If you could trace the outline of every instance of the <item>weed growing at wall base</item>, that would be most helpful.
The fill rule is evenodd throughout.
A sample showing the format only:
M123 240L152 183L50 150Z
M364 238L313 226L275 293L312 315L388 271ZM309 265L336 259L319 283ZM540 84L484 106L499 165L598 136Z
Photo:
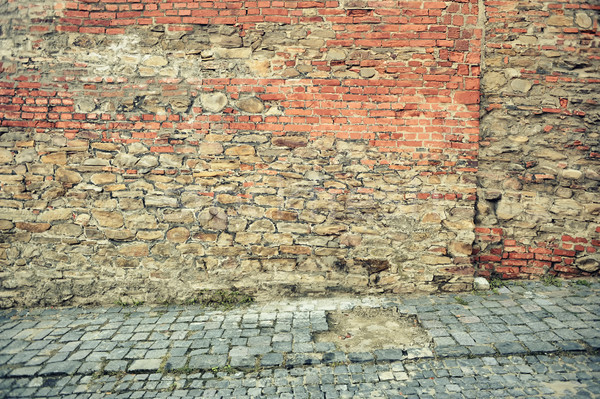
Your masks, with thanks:
M562 285L562 281L557 277L552 275L548 275L544 277L543 276L542 281L545 286L550 286L561 287Z

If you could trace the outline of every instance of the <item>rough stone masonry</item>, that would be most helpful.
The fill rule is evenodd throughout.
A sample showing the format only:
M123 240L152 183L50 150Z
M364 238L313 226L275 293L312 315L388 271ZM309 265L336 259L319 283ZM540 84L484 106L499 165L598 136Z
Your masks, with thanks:
M258 294L348 292L427 292L469 289L474 275L529 278L549 274L568 276L597 274L600 264L600 173L598 85L600 77L598 21L600 6L594 1L396 1L336 0L311 1L87 0L0 0L0 307L104 303L120 299L154 302L184 300L204 289L235 288Z

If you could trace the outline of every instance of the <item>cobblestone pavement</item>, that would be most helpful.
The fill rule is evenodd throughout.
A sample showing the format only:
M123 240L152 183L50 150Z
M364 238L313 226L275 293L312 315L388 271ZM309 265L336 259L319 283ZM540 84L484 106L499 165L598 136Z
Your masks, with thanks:
M72 308L62 309L11 310L0 312L0 397L121 398L169 397L252 398L367 398L424 397L441 398L536 397L600 397L600 282L589 286L570 282L558 287L528 282L487 292L402 298L390 297L307 299L253 305L226 311L206 309L197 306ZM421 325L433 339L431 348L393 348L348 353L337 351L334 343L315 341L314 334L329 329L326 312L357 307L396 308L401 314L416 315Z

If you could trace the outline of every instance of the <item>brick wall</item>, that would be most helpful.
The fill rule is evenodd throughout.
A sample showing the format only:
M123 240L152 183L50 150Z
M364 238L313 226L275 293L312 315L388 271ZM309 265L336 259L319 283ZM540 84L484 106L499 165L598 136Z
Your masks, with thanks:
M543 222L535 220L522 239L512 226L528 214L505 219L496 211L517 206L503 202L517 195L503 182L515 180L523 185L518 202L551 185L541 164L517 177L510 166L520 150L501 160L494 148L514 142L512 125L528 126L533 92L537 93L540 70L521 64L534 56L511 42L514 29L542 29L521 18L545 18L529 3L515 10L500 2L456 1L132 1L0 1L0 213L1 306L110 302L121 297L148 301L183 300L202 290L233 287L258 293L389 292L401 293L468 289L476 268L481 274L504 273L502 267L517 267L519 277L544 261L543 272L558 271L556 259L574 272L580 245L593 256L598 237L598 209L568 217L586 226L583 234L554 222L559 236L573 237L555 248L550 239L528 240ZM554 82L543 85L550 91L561 85L575 94L588 90L576 107L561 100L551 113L540 109L543 126L562 140L567 128L572 150L588 162L585 167L566 164L562 171L581 170L581 188L570 187L582 207L599 201L589 194L599 186L587 176L598 172L597 135L593 136L593 91L597 62L597 9L574 2L562 3L573 24L592 22L576 32L564 30L569 39L581 42L571 56L584 81L575 86ZM546 29L540 47L560 36ZM550 1L538 7L562 16ZM512 105L517 98L527 103L522 111ZM523 91L516 96L506 96L506 88ZM542 135L533 129L522 137ZM480 94L485 105L480 118ZM492 85L502 73L505 81ZM572 107L565 123L565 108ZM479 153L481 119L482 149Z

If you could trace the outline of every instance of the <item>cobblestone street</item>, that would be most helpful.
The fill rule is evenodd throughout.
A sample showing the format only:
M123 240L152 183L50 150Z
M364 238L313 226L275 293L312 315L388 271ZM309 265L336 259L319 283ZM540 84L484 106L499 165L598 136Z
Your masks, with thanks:
M527 281L487 292L401 298L386 297L307 299L255 304L231 310L215 310L196 306L71 308L61 309L9 310L0 312L0 397L118 398L167 397L377 398L410 397L458 398L499 397L600 397L600 284L585 285L567 281L561 288ZM432 340L432 347L390 348L345 353L337 350L334 342L316 342L315 334L328 330L327 311L352 310L357 307L396 308L400 314L415 315Z

